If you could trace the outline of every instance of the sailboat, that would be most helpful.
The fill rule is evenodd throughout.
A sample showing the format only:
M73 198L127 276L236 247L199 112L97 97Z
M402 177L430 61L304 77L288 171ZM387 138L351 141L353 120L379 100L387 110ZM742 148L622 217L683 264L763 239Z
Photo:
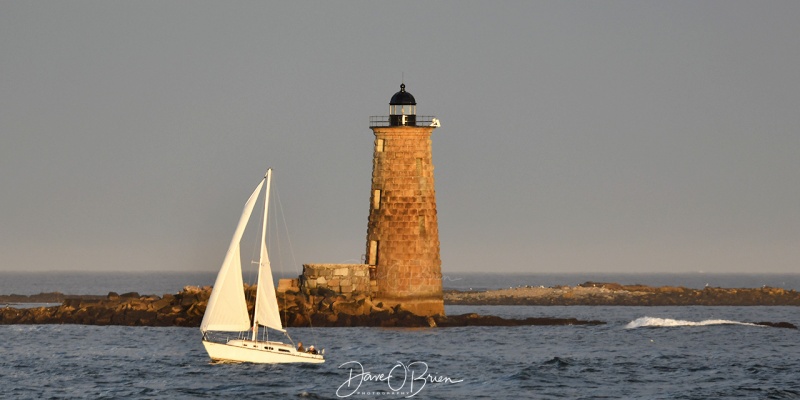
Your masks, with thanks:
M202 342L211 359L216 361L263 363L324 363L324 357L315 351L309 352L297 348L292 344L268 340L268 328L284 333L291 343L291 338L283 327L280 318L278 304L265 240L272 170L269 169L246 203L228 250L213 287L201 324ZM240 242L265 181L266 185L262 226L260 256L254 313L251 323L245 297L240 254Z

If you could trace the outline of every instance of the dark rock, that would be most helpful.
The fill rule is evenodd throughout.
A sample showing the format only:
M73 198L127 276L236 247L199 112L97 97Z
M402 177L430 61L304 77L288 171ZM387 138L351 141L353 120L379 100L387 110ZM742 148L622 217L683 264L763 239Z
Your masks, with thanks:
M158 314L156 318L156 326L174 326L177 318L174 314Z
M317 287L309 290L309 294L314 296L327 297L334 297L338 294L332 290L328 288L322 287Z
M337 300L331 305L331 310L333 314L365 315L369 313L370 309L362 300L359 305L359 301Z
M198 301L198 297L195 293L189 293L182 296L181 295L180 305L186 307L187 307L192 305Z
M130 310L125 313L125 317L124 319L125 325L134 326L151 326L153 322L157 319L157 314L151 311L141 310Z
M75 308L79 308L81 303L81 299L79 298L72 298L70 299L65 299L62 304L67 307Z
M169 308L171 309L172 305L171 299L163 298L152 302L152 306L151 309L161 312L159 311Z

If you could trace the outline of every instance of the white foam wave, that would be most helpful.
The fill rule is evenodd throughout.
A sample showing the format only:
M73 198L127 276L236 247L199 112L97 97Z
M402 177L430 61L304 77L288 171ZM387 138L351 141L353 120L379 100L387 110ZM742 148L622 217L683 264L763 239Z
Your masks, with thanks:
M729 320L715 319L705 320L697 322L691 321L662 318L649 317L645 316L636 319L628 323L625 328L628 329L633 329L641 327L668 327L691 326L727 325L761 326L756 324Z

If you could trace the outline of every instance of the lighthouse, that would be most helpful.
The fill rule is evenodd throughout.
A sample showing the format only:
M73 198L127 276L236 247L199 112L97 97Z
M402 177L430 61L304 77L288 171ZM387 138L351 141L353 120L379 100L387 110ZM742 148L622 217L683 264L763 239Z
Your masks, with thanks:
M388 116L370 117L370 128L374 135L373 164L365 261L369 268L370 279L375 282L374 302L383 302L386 307L401 304L406 309L418 315L444 315L439 235L434 180L434 166L432 162L432 133L440 124L435 117L416 115L416 102L414 96L407 91L403 82L399 90L391 97Z

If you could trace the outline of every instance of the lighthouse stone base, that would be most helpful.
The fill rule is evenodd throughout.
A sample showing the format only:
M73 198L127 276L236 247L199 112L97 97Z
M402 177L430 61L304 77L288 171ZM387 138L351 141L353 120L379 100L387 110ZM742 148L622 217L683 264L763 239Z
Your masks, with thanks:
M427 316L444 315L444 305L442 296L436 296L432 298L418 295L413 295L401 297L392 297L382 296L378 293L376 280L371 278L371 267L366 264L303 264L303 274L296 279L280 279L277 290L279 293L294 292L309 298L337 297L337 302L356 302L363 303L366 298L371 307L361 310L365 313L378 312L389 308L396 309L400 308L420 316Z

